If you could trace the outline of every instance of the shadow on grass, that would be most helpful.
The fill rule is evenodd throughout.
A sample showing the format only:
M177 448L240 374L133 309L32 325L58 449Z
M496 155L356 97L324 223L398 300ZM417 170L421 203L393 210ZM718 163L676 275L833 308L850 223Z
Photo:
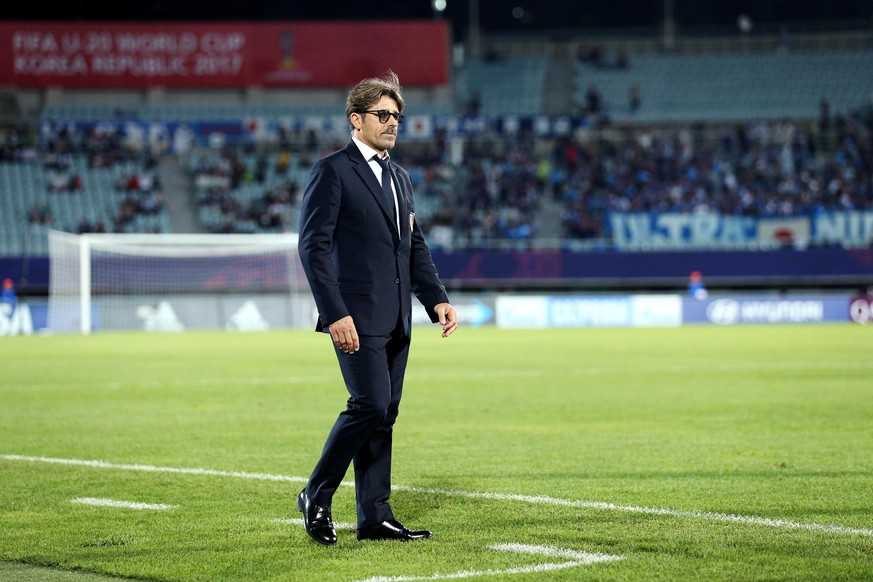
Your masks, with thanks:
M0 579L11 582L104 582L124 580L127 578L118 578L81 571L68 571L55 568L10 562L0 562Z

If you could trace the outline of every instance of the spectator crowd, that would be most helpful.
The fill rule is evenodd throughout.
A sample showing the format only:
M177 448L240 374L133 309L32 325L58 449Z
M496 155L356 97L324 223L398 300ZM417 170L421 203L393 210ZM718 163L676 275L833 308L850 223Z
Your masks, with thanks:
M703 212L756 217L812 216L822 212L842 210L873 210L873 115L869 109L852 115L831 117L826 107L816 122L787 120L715 126L615 127L588 127L561 139L544 140L522 135L511 138L469 138L465 145L463 165L453 170L464 176L457 186L438 200L437 209L425 222L427 228L437 231L436 241L453 239L463 245L478 245L490 240L530 239L534 237L599 240L610 237L608 216L609 212ZM544 232L537 224L544 201L557 202L562 209L560 232ZM430 170L440 170L443 166L437 162ZM417 196L429 195L427 188Z
M0 131L0 163L36 165L40 170L37 175L44 176L44 184L30 184L34 201L27 210L27 221L31 224L45 225L54 228L74 229L78 232L131 232L136 230L135 221L139 216L154 216L165 209L165 196L155 170L161 152L112 124L98 123L90 126L44 123L38 130L28 125L2 127ZM85 194L100 198L95 192L102 184L109 184L111 204L115 207L110 213L110 225L98 218L90 219L81 203L81 216L75 221L75 226L59 223L59 217L54 215L48 201L57 196ZM79 199L74 197L67 206L75 206Z
M509 135L490 130L468 133L459 149L456 140L439 129L432 140L402 142L391 155L411 173L416 191L416 216L434 246L485 246L501 241L529 243L537 239L609 240L609 212L705 212L756 217L789 217L838 210L873 210L873 115L870 108L847 115L833 115L824 102L818 119L710 125L621 126L596 124L583 127L563 137L544 139L525 129ZM192 152L187 159L201 215L212 217L202 226L215 232L271 232L297 229L296 212L308 172L315 159L343 143L317 143L312 133L282 142L278 148L258 152L242 146ZM126 232L136 216L163 211L166 200L154 168L161 151L144 142L135 147L111 125L97 124L85 131L63 125L43 126L38 148L28 144L14 128L4 128L0 141L0 163L43 163L48 174L47 192L58 195L88 189L88 180L72 171L71 156L86 155L89 169L111 168L118 162L136 160L135 170L117 182L117 191L123 194L111 230ZM43 204L35 204L26 218L33 223L52 224L51 210ZM108 229L83 219L78 230L84 232Z
M869 116L821 118L817 123L799 123L788 120L772 123L751 123L719 128L685 127L662 132L636 131L633 135L584 141L568 140L557 147L554 158L559 177L555 185L565 203L564 238L596 238L604 236L606 225L605 214L612 211L631 212L691 212L710 211L725 215L768 217L812 216L819 212L841 210L873 210L873 125Z
M193 158L192 174L198 203L201 211L201 224L207 230L220 233L251 232L282 232L288 230L296 230L297 225L293 223L293 209L299 204L300 182L291 177L292 155L287 149L281 149L277 152L250 154L240 148L225 146L217 153L199 154Z

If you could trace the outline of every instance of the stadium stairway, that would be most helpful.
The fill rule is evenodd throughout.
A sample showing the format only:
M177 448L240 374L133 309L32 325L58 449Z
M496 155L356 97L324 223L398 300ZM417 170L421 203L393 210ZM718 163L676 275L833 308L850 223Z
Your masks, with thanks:
M553 58L548 60L548 64L543 85L542 113L549 115L563 115L574 111L574 79L575 71L571 62L565 58Z
M21 117L21 112L17 97L13 91L3 90L0 93L0 120L4 121L8 120L13 122Z
M534 241L535 246L541 245L547 248L551 248L555 240L561 238L563 227L564 202L554 199L551 195L543 194L540 198L537 213L537 225L538 233Z
M161 159L157 169L157 174L163 186L171 229L172 233L197 233L204 232L197 219L197 205L195 193L190 179L178 157L174 156L166 156Z

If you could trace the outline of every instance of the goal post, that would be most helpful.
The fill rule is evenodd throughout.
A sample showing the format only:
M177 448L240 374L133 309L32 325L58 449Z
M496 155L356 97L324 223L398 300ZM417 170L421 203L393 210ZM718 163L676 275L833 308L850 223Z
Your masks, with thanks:
M51 230L49 237L50 280L48 310L48 329L52 332L91 332L116 330L181 331L192 329L219 329L253 331L279 327L308 327L314 324L314 305L298 255L296 234L74 234Z

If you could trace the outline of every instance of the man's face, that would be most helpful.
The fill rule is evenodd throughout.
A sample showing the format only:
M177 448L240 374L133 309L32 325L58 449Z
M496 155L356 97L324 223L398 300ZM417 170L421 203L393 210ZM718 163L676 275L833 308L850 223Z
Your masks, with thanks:
M386 123L381 123L378 116L372 113L352 113L351 118L352 123L356 130L355 135L362 141L377 151L383 153L395 145L398 127L398 121L391 115ZM368 108L369 111L386 110L392 113L399 113L398 105L393 99L387 96L382 96L378 102Z

